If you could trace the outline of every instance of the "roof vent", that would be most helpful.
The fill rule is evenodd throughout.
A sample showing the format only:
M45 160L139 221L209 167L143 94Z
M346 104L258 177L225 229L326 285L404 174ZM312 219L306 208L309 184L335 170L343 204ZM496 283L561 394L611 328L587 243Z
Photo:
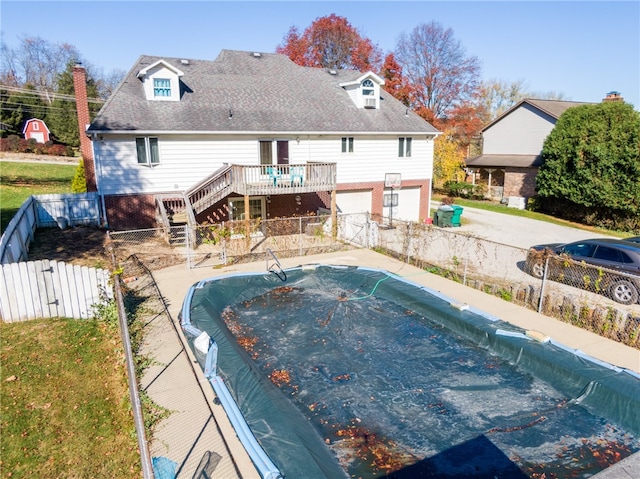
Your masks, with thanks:
M187 59L181 59L180 62L183 65L189 65L189 60Z
M259 58L263 55L259 52L253 52L253 57L258 58Z

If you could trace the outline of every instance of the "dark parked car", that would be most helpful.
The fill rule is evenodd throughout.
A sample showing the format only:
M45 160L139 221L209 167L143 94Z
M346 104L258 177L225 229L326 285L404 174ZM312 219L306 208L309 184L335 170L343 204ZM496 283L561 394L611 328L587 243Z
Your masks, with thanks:
M547 257L549 261L547 278L555 280L585 289L607 295L617 302L624 304L634 304L638 302L640 289L640 244L625 240L606 238L602 239L590 239L564 244L560 243L537 245L530 248L527 256L526 265L527 272L538 278L543 278Z

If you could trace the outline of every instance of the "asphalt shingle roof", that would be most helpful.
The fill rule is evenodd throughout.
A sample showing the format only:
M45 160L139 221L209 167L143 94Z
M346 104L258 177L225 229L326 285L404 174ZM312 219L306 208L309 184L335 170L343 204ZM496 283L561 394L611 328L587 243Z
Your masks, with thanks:
M357 133L434 134L437 130L382 89L379 109L359 109L339 83L358 79L364 73L348 70L337 70L334 75L325 69L298 66L284 55L266 53L256 56L251 52L223 50L215 61L159 57L141 56L101 110L91 125L89 132L210 132ZM185 73L181 78L181 98L179 102L147 100L137 72L159 60L163 60Z
M472 158L466 160L466 165L472 167L516 167L520 168L535 167L542 165L542 160L540 155L510 155L506 154L500 155L495 155L488 154L486 155L482 155Z

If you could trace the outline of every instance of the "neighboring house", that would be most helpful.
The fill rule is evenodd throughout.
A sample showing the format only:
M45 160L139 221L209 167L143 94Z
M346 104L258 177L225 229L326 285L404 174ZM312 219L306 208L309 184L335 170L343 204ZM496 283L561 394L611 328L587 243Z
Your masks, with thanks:
M535 195L535 179L539 167L542 163L541 156L544 141L554 127L560 115L568 109L586 103L566 101L529 99L524 99L482 129L482 155L466 160L467 169L471 173L474 184L483 183L491 187L486 192L490 197L499 199L513 197L526 199Z
M417 221L428 217L433 163L433 140L440 132L382 89L384 80L372 72L301 67L282 54L223 50L215 61L141 56L86 130L91 139L93 160L86 180L101 194L110 229L151 227L184 210L190 223L305 215L327 210L333 213L368 212L378 216ZM391 212L386 205L392 190L384 185L389 174L399 174L402 187L394 189L398 202Z
M26 121L23 130L23 134L26 140L33 139L40 143L47 143L50 139L49 130L44 121L39 119L32 118Z

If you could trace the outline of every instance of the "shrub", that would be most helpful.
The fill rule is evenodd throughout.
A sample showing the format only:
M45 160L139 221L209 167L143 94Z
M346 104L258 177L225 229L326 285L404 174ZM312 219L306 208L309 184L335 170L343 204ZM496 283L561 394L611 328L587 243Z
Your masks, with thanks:
M445 192L448 196L464 198L470 199L484 196L484 185L474 185L469 183L463 182L447 182L444 186Z
M74 151L72 147L51 141L44 143L38 143L36 140L32 139L27 140L16 135L10 135L5 138L0 138L0 151L14 152L19 153L32 153L45 155L62 156L74 156Z
M71 188L73 193L83 193L87 192L86 180L85 175L84 164L83 160L80 160L75 172L72 182Z
M16 135L10 135L6 138L2 139L2 151L10 151L15 152L19 151L19 147L20 137Z

